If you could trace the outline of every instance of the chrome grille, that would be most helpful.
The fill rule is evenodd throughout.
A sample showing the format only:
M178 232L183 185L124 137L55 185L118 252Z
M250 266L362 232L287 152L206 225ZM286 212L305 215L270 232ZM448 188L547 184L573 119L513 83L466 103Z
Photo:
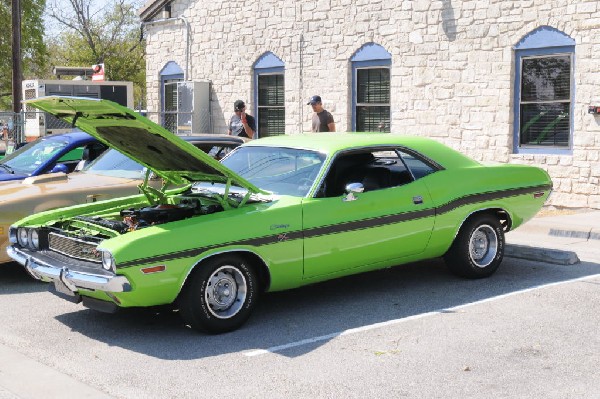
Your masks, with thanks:
M55 233L49 233L49 249L51 250L73 258L94 262L101 263L101 255L96 249L97 244L87 242L74 238L65 236Z

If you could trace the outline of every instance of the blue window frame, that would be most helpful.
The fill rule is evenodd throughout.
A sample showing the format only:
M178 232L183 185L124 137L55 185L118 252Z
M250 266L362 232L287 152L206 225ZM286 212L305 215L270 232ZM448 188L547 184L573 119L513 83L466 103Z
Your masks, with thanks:
M285 134L285 70L283 61L276 56L272 52L267 52L258 59L254 66L254 94L255 112L257 124L257 132L256 137L265 137Z
M174 133L177 127L178 100L177 82L183 81L184 77L184 72L175 62L169 61L163 68L160 73L160 85L161 121L161 125Z
M368 132L389 132L391 127L390 107L391 95L390 85L391 59L391 54L381 46L375 43L369 43L362 46L353 56L350 60L352 65L352 130Z
M526 35L515 47L515 69L514 126L513 151L517 153L546 154L572 154L574 87L573 79L575 43L569 36L551 27L543 26Z

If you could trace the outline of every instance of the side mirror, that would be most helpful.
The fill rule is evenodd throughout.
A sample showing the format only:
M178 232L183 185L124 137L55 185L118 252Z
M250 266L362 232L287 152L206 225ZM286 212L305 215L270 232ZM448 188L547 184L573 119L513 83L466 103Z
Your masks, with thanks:
M49 173L57 173L61 172L66 174L69 173L69 169L68 168L65 164L61 163L59 163L55 165Z
M364 192L364 187L362 183L350 183L346 185L345 189L346 195L341 199L345 202L354 201L358 199L354 194L356 193L360 193Z
M345 190L345 191L347 194L352 193L360 193L364 192L364 187L362 183L350 183L346 185Z

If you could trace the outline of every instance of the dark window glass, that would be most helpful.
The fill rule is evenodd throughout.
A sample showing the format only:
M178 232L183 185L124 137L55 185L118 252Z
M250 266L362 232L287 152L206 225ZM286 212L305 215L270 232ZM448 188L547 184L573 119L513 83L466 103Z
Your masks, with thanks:
M521 102L530 101L541 101L570 100L570 81L571 59L569 55L560 56L537 58L523 58L521 97Z
M259 75L258 80L258 88L259 86L258 94L259 98L258 99L259 105L264 106L284 106L284 78L282 74L277 74L275 75Z
M564 147L569 145L569 128L570 114L569 116L570 103L535 103L533 104L521 104L520 127L520 145L551 146L560 146Z
M415 179L421 178L437 171L437 169L432 166L427 162L421 159L414 154L399 150L399 152L404 162L409 169Z
M163 127L172 132L175 133L177 129L178 101L178 87L177 82L182 81L181 79L174 79L172 80L166 80L164 86L164 104Z
M357 106L356 113L356 130L362 132L390 132L390 106Z
M388 104L390 101L390 72L388 68L372 68L368 69L357 69L357 103L382 104Z
M519 140L520 146L531 147L543 146L550 147L568 147L570 138L571 76L571 55L554 55L543 57L531 57L522 59L520 115L520 135Z
M390 132L390 72L389 68L365 68L356 70L357 83L356 98L356 130L366 132Z
M265 137L284 134L285 130L284 115L285 114L284 109L276 108L259 108L259 116L258 127L261 137Z
M266 74L262 75L258 75L258 113L257 117L259 137L263 137L281 135L285 133L285 120L284 97L285 90L283 74Z

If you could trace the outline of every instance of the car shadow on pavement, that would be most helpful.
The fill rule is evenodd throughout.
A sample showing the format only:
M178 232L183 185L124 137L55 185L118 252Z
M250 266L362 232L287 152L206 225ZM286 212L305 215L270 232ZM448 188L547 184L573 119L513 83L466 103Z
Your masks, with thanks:
M172 360L184 360L206 358L239 352L248 353L258 350L274 351L281 356L294 357L309 353L348 330L388 322L399 322L403 319L434 313L454 313L452 308L542 286L600 274L600 264L588 262L570 266L548 264L518 259L505 258L498 272L488 279L470 280L457 278L448 272L442 260L426 261L330 281L292 290L264 295L250 320L240 330L220 335L205 335L189 329L171 308L128 309L116 314L105 314L83 308L79 311L58 315L56 319L76 332L107 344L161 359ZM402 329L401 324L397 324L388 328Z
M47 284L36 280L28 274L22 266L15 262L7 262L9 263L0 264L0 295L6 295L28 293L47 291Z

